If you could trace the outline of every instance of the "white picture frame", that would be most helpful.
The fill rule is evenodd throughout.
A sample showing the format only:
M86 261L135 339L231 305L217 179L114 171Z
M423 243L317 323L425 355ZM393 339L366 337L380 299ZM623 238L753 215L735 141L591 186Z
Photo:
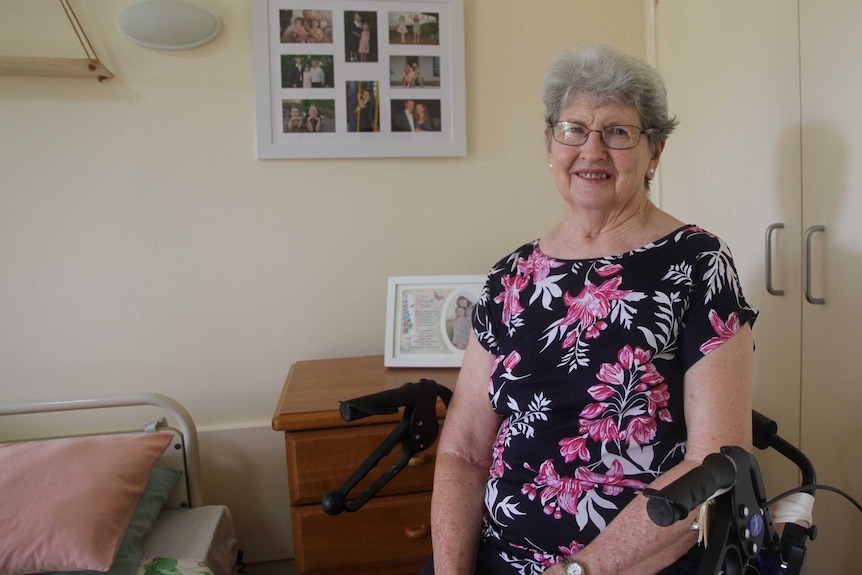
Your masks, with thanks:
M449 157L466 156L465 82L463 0L253 0L252 9L256 99L257 159L373 157ZM357 15L365 36L352 34ZM405 115L417 119L402 127ZM304 31L306 18L312 20L312 27Z
M388 367L460 367L469 334L472 329L471 322L472 309L481 295L486 277L481 275L453 275L449 276L400 276L388 278L388 289L384 365Z

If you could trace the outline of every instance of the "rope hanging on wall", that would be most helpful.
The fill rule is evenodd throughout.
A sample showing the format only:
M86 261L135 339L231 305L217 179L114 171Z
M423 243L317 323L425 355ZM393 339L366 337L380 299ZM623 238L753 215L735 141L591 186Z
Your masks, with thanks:
M87 58L92 62L88 65L88 69L93 72L97 72L100 65L108 75L101 74L97 74L97 79L101 82L114 76L101 63L87 35L70 4L68 0L59 0L66 14L80 44Z

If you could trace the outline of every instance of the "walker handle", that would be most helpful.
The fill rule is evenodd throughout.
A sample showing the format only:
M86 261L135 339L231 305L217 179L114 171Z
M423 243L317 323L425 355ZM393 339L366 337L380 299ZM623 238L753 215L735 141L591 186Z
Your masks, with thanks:
M734 486L737 472L736 465L730 457L721 453L712 453L706 457L701 465L691 470L660 490L647 488L642 492L648 498L647 511L651 520L658 525L667 526L686 518L691 511L701 504Z

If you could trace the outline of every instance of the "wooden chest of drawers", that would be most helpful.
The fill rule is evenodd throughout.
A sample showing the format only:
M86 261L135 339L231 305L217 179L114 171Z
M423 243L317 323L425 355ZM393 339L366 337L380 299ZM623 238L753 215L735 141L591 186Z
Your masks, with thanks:
M374 497L357 511L330 516L323 511L319 501L326 492L340 487L392 430L400 418L400 414L370 417L348 423L341 420L338 402L398 387L406 383L428 378L453 390L458 370L445 368L391 369L383 367L383 356L296 362L289 372L272 422L273 430L284 432L297 574L326 574L331 573L417 575L430 550L430 506L435 446L420 453ZM397 460L401 450L399 445L347 496L350 501ZM441 420L446 411L439 400L436 413Z

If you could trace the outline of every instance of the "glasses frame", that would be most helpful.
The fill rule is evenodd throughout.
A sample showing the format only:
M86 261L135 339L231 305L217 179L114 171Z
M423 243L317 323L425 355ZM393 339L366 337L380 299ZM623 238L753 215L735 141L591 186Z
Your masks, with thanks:
M660 128L651 128L643 129L634 125L621 124L607 127L602 130L591 129L587 126L578 122L563 120L559 120L554 122L548 122L547 127L549 129L554 140L563 145L570 146L581 146L587 143L590 134L595 132L600 134L601 141L609 149L623 150L635 148L640 142L642 134L650 135L663 132ZM634 128L638 131L637 139L631 146L621 147L610 145L606 138L605 133L608 130L621 127ZM570 124L582 127L586 130L586 136L583 142L579 144L575 144L564 142L557 138L555 127L561 124Z

